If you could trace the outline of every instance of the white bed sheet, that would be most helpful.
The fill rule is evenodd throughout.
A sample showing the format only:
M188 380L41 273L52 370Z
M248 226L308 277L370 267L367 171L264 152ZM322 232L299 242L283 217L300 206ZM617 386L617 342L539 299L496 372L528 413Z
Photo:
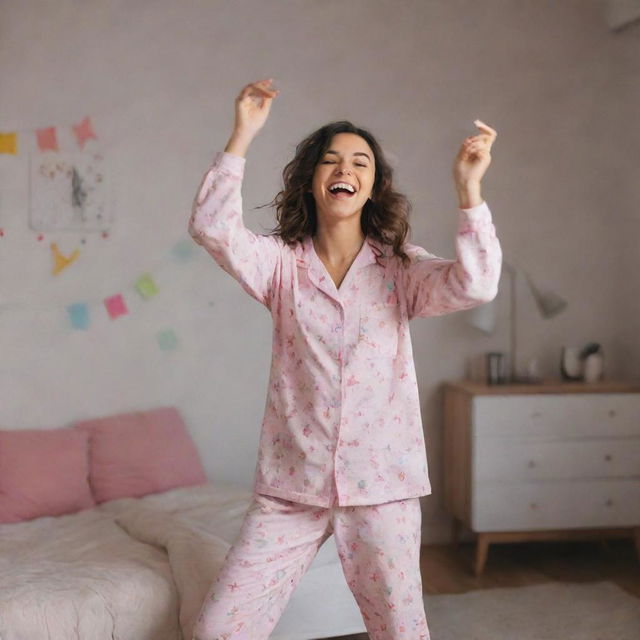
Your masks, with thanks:
M161 550L133 539L116 524L111 515L95 508L64 516L40 518L22 523L0 524L0 640L72 640L103 639L132 640L182 640L178 617L178 595L166 554Z
M191 640L192 626L209 587L231 543L238 533L251 496L250 492L241 487L209 484L177 489L136 499L130 498L108 502L91 509L64 516L42 518L22 523L0 525L0 640ZM332 536L323 546L298 586L270 640L306 640L363 632L365 628L359 611L343 575Z

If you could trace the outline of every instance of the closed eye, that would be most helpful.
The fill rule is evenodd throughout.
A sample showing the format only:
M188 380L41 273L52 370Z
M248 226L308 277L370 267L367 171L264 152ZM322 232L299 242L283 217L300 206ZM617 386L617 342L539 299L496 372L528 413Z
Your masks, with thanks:
M333 164L336 162L330 161L325 161L321 163L324 164ZM355 163L356 165L357 166L366 167L367 165L359 163Z

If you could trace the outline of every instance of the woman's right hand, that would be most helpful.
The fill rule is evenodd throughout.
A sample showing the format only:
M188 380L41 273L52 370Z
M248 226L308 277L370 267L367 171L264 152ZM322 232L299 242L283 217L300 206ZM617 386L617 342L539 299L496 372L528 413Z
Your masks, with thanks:
M279 94L279 90L273 88L271 82L274 78L269 78L245 86L235 100L235 132L240 135L252 137L262 128L265 123L269 113L271 106L274 97Z

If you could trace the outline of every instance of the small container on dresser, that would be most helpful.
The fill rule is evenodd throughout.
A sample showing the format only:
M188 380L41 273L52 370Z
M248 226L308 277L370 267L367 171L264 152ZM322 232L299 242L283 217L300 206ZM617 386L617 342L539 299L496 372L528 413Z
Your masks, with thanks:
M594 384L553 381L534 384L486 385L475 381L445 383L444 483L445 507L453 517L453 538L455 543L462 525L478 535L474 572L482 574L490 542L618 537L633 537L640 558L640 383L599 382Z

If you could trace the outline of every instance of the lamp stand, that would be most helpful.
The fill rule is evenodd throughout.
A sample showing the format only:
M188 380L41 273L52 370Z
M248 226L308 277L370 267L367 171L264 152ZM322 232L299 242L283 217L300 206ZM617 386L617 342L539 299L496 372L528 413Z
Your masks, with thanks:
M510 342L509 365L509 375L506 383L515 383L518 381L516 364L517 360L517 317L516 270L510 263L502 262L510 277Z

